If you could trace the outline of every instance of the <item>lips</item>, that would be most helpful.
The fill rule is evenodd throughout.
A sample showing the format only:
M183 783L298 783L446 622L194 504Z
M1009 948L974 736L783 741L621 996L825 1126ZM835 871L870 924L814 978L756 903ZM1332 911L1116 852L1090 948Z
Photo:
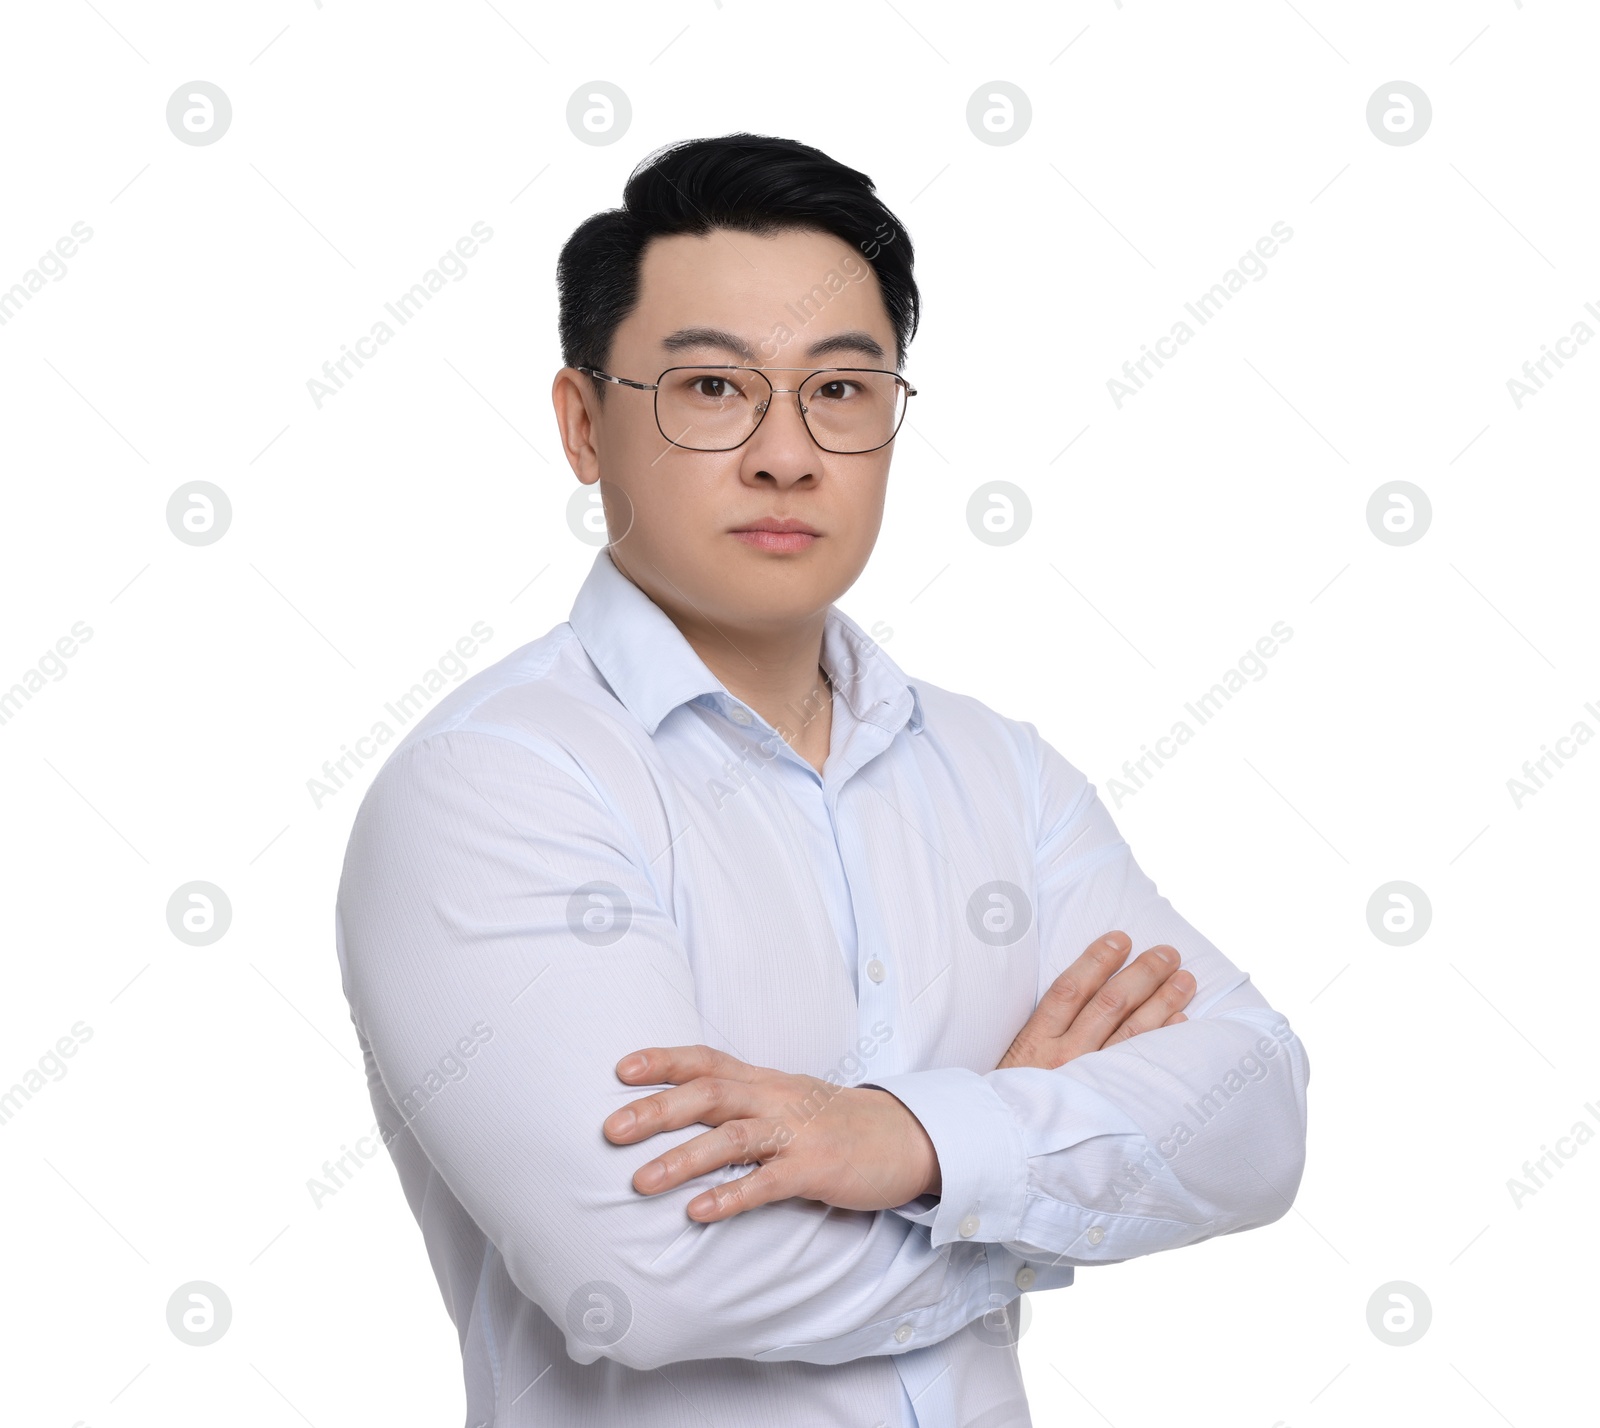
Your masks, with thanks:
M759 525L731 532L734 537L752 548L778 553L798 552L807 548L820 537L807 528L793 529L773 528L768 525Z
M761 532L783 533L785 534L798 533L815 536L820 533L808 524L795 518L763 518L736 529L733 533L738 534Z

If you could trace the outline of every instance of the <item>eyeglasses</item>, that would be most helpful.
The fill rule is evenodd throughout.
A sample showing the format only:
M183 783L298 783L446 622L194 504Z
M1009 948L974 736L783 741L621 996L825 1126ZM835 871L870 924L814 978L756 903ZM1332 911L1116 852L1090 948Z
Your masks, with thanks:
M743 445L761 424L776 393L794 392L807 432L822 450L838 454L860 454L880 449L894 439L915 389L897 373L874 369L840 368L817 369L775 368L767 370L807 372L797 389L775 388L761 369L737 366L668 367L652 385L616 377L588 367L575 368L599 380L654 393L655 420L664 440L683 449L705 452L728 451Z

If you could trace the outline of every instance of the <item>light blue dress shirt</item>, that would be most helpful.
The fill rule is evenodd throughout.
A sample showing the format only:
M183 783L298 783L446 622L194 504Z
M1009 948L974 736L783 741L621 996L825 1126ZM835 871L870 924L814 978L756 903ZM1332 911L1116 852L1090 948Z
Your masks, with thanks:
M459 685L406 734L373 780L354 822L337 898L337 950L376 1113L463 1349L468 1428L734 1428L767 1421L793 1428L1012 1428L1030 1423L1015 1344L1019 1294L1070 1286L1075 1266L1107 1264L1271 1222L1287 1211L1303 1170L1308 1059L1297 1037L1240 970L1175 911L1137 864L1091 784L1028 724L904 673L850 618L830 606L820 658L835 686L830 754L820 775L755 711L728 693L661 610L600 549L566 622ZM858 1213L794 1198L704 1226L684 1213L695 1194L753 1168L731 1167L654 1197L631 1188L635 1168L706 1129L700 1125L615 1147L600 1132L606 1115L648 1091L617 1080L615 1062L644 1045L711 1044L751 1063L891 1091L918 1116L939 1153L943 1191L890 1210ZM1094 939L1117 927L1143 948L1169 942L1198 980L1187 1023L1147 1033L1053 1069L994 1069L1045 989Z

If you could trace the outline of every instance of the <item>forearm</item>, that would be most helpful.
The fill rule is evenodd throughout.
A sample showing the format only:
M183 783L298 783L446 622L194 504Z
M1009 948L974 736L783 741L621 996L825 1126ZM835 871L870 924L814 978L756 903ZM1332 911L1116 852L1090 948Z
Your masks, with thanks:
M1068 1264L1109 1263L1268 1223L1285 1214L1298 1187L1304 1161L1307 1055L1287 1023L1246 982L1195 1019L1121 1042L1049 1070L1016 1067L980 1075L969 1072L912 1073L876 1083L906 1102L928 1131L939 1153L944 1189L937 1203L900 1207L905 1217L930 1229L934 1246L975 1239L999 1242L1027 1258L1046 1257Z

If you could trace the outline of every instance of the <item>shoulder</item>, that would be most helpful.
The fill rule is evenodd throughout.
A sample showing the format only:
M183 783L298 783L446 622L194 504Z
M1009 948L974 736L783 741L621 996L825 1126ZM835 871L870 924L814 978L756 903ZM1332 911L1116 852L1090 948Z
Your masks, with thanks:
M1041 734L1035 722L1001 712L975 696L941 687L919 677L907 679L917 692L922 711L925 733L930 733L941 746L954 751L964 764L1001 770L1012 769L1032 784L1048 774L1083 776Z
M625 709L590 658L570 623L564 622L451 688L408 728L375 775L363 803L369 817L394 827L430 822L444 816L556 828L658 831L662 820L660 792L652 775L649 735Z

